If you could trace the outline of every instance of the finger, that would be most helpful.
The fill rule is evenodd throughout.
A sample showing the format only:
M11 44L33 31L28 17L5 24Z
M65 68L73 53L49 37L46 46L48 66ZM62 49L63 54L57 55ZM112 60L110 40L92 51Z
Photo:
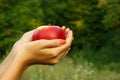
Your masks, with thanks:
M68 33L70 30L70 28L66 28L65 30L65 34L67 38Z
M50 59L55 58L61 54L63 54L63 52L67 51L67 48L61 49L57 47L53 48L45 48L39 51L45 53L46 56L47 54L48 59Z
M64 45L57 48L56 49L59 53L58 55L61 54L62 55L61 53L64 51L68 50L71 46L73 40L73 32L72 31L69 31L68 35L67 35L67 38L66 38L66 44L63 45ZM64 55L64 54L63 55Z
M31 42L31 45L36 46L40 48L51 48L60 46L66 43L66 40L60 39L56 39L54 40L38 40Z
M67 43L66 45L68 45L72 43L73 39L73 32L74 31L70 30L67 35L66 39Z
M55 48L61 51L65 50L69 48L70 48L71 45L73 40L73 32L70 30L67 35L66 41L66 45L65 43L64 45L57 48Z
M65 32L66 27L64 26L62 26L62 28Z
M62 26L62 28L65 32L65 35L67 35L67 34L70 30L70 28L66 28L66 26Z
M63 45L58 47L53 48L49 48L44 51L48 51L45 53L50 52L49 55L51 55L50 58L52 57L56 57L65 51L70 48L71 44L73 39L72 40L73 36L72 31L70 31L69 34L68 38L65 40L67 40L66 44Z
M43 63L46 64L47 62L47 65L55 65L57 63L67 55L70 49L71 48L68 49L65 51L60 55L59 56L50 58L45 60L46 62Z
M60 55L56 58L60 60L61 59L62 59L69 53L70 49L69 47L67 50L60 54Z

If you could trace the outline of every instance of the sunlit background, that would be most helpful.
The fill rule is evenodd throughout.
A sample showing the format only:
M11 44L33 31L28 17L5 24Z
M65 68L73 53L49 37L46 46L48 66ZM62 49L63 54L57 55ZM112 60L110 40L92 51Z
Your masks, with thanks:
M70 51L66 58L65 58L59 63L54 66L40 65L35 65L28 68L25 72L22 78L22 80L120 80L120 0L0 0L0 62L6 57L10 50L13 44L27 31L37 28L38 26L51 24L52 25L66 26L70 28L74 31L74 40Z

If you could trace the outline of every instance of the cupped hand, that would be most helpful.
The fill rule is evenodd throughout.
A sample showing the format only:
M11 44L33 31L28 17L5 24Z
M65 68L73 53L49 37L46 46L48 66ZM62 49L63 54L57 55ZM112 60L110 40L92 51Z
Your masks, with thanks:
M66 33L66 40L59 39L51 40L42 40L44 39L40 40L32 41L32 35L34 30L32 31L30 31L24 34L20 40L16 42L14 46L13 45L12 53L13 51L16 55L16 59L23 63L24 63L24 65L28 66L34 64L44 64L51 65L51 64L53 65L57 63L66 55L67 55L67 54L70 49L71 43L72 45L73 36L73 32L68 28L62 27L63 31L64 29Z

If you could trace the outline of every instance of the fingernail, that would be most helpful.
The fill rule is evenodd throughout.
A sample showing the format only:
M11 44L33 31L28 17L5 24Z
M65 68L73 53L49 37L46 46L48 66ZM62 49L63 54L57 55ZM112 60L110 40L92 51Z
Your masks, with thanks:
M61 44L65 44L66 42L66 40L62 40L62 39L58 42Z

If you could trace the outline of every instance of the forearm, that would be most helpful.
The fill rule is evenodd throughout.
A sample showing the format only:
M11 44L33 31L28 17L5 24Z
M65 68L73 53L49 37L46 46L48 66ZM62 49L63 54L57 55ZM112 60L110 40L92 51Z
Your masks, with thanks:
M4 59L6 60L2 60L4 61L0 64L0 79L6 71L10 66L14 59L15 55L14 53L10 52L9 55Z
M16 60L15 58L13 62L11 62L11 64L8 68L4 73L0 79L1 80L20 80L21 77L24 71L24 70L28 67L24 65L23 62L22 62L16 58Z

